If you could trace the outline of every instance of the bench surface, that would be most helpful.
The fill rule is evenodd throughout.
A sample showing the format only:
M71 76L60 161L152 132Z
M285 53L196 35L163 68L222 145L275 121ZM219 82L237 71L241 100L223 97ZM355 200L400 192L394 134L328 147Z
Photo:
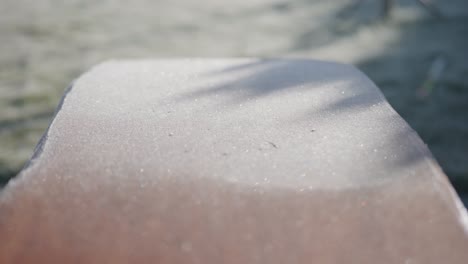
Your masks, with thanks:
M205 59L181 60L112 61L97 66L76 80L64 96L55 117L27 166L0 194L0 263L370 263L466 263L468 256L468 229L466 212L443 173L420 138L389 105L379 90L367 77L351 66L309 60Z

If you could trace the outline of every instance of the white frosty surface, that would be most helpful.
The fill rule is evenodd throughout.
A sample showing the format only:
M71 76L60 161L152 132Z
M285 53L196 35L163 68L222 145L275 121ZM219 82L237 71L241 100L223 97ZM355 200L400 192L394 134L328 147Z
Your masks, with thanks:
M99 65L78 79L66 95L29 166L5 188L0 199L0 232L7 245L0 248L0 262L9 263L16 259L23 262L65 263L78 258L84 263L309 263L408 263L464 263L468 256L468 239L466 231L466 213L444 175L420 139L387 103L378 89L362 74L351 66L308 60L202 59L180 60L113 61Z
M285 60L239 60L178 60L109 62L98 66L78 80L67 95L61 109L48 132L44 152L49 166L63 167L65 162L81 165L83 170L97 171L107 174L100 177L116 177L139 173L158 174L174 177L220 177L224 180L248 184L278 185L294 188L337 188L367 186L410 177L422 177L420 171L431 171L432 160L413 130L393 111L377 88L362 74L352 67L325 62Z

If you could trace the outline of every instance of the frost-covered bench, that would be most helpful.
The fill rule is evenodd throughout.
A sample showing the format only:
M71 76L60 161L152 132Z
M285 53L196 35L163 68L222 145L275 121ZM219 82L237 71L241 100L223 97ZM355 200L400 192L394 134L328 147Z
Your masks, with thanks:
M357 263L467 263L468 255L467 214L445 176L420 138L390 106L377 88L368 78L351 66L307 60L215 59L180 60L113 61L98 65L75 81L64 97L51 124L26 168L0 192L0 263Z

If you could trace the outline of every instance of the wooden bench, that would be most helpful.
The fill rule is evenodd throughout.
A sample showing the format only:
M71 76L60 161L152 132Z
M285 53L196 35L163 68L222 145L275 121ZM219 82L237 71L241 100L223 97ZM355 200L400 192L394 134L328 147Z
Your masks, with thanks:
M466 211L443 173L420 138L390 106L379 90L367 77L351 66L310 60L211 59L179 60L111 61L97 66L76 80L64 96L55 117L27 166L0 194L0 263L320 263L468 263L468 228Z

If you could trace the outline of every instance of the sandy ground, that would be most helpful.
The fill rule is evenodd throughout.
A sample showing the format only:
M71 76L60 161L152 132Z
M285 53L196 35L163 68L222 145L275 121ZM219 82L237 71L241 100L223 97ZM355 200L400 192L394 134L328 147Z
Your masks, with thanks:
M103 1L81 0L58 1L46 0L0 0L0 179L5 182L19 171L26 160L30 157L35 145L50 121L54 110L64 90L72 80L96 63L112 58L207 57L253 56L258 57L299 57L331 60L354 64L366 73L383 91L389 101L420 135L430 148L459 191L468 191L468 1L460 0L434 1L444 18L435 18L413 0L398 0L391 18L385 21L380 19L380 0L366 0L355 10L346 9L351 0L320 1L314 0L283 1L277 0L202 1L144 0L127 1L107 0ZM438 58L442 58L444 66L431 92L423 100L417 96L418 90L426 81L431 67Z

